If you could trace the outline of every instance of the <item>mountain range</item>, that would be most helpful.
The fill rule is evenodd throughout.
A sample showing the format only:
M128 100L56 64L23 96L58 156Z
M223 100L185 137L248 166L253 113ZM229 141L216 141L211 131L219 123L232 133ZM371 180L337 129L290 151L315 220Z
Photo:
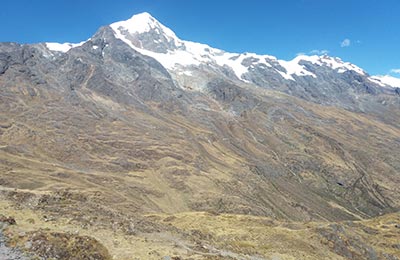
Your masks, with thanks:
M258 259L399 259L400 191L400 85L398 79L387 76L372 76L358 66L334 57L300 55L290 61L281 60L273 56L250 53L231 53L199 43L179 39L174 32L146 12L126 20L102 27L89 39L78 44L42 43L34 44L0 43L0 209L7 214L14 216L18 225L4 231L14 246L45 259L65 254L67 259ZM83 249L61 246L54 233L91 236L105 246L104 255L92 258L73 255Z

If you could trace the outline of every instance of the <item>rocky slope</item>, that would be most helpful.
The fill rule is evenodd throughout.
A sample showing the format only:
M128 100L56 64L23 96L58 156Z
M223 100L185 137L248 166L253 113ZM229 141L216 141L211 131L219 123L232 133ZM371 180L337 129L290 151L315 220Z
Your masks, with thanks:
M170 214L175 217L184 212L191 212L193 221L203 219L202 212L217 214L230 214L236 218L243 214L282 221L351 221L368 219L399 211L400 204L400 158L400 96L397 88L386 84L354 65L328 56L300 56L289 62L266 55L228 53L202 44L181 40L170 30L148 14L144 13L100 29L88 40L77 45L46 43L27 45L0 43L0 193L10 215L28 211L39 218L91 232L105 230L120 232L140 244L143 237L151 236L153 245L159 242L166 251L168 237L152 237L160 232L186 234L186 228L148 214ZM313 229L328 240L337 238L329 226L322 231ZM246 245L234 247L231 258L242 259ZM350 244L362 251L370 238L362 235L362 243ZM97 239L114 248L104 233L97 233ZM396 255L379 246L379 254ZM270 257L272 251L260 251L260 257ZM333 250L332 254L339 257L352 258ZM226 247L217 240L214 244L221 250ZM182 255L186 244L177 243ZM25 229L33 229L27 220ZM288 254L282 259L298 256ZM324 255L325 259L332 259L332 255Z

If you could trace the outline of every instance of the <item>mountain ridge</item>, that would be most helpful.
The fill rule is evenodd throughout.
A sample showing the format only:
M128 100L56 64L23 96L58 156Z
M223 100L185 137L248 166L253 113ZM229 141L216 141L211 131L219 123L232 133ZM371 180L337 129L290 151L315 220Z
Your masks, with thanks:
M112 23L109 26L114 30L116 37L122 40L133 48L145 55L151 56L160 62L165 67L171 69L176 65L198 65L202 62L210 62L208 59L203 60L198 56L204 56L210 54L225 54L227 58L217 61L217 65L226 65L233 69L237 78L246 81L242 76L249 68L242 65L242 62L233 62L239 58L257 60L267 66L272 67L267 61L278 62L283 68L283 70L276 69L280 75L287 80L291 80L295 81L292 76L294 74L298 76L316 76L305 68L298 62L306 61L323 66L328 66L340 73L342 73L348 70L352 70L360 74L365 74L366 72L357 66L348 62L344 62L338 57L331 57L325 54L320 56L314 55L309 56L302 54L289 61L279 60L275 57L270 55L261 55L253 53L230 53L220 49L213 48L206 44L198 43L179 39L173 31L162 24L149 13L145 12L133 16L127 20ZM160 44L163 40L161 39L153 39L153 44L159 49L153 49L149 46L143 46L140 40L136 40L136 45L122 35L119 29L121 29L125 32L138 35L156 31L156 35L163 37L165 42L173 44L168 48L160 49ZM76 44L66 43L62 44L54 43L45 43L50 50L65 52L72 48L81 46L86 41ZM379 76L370 76L369 80L383 87L398 87L396 81L382 81L377 78ZM189 49L191 54L196 57L191 57L185 53L176 57L158 54L165 54L178 49Z

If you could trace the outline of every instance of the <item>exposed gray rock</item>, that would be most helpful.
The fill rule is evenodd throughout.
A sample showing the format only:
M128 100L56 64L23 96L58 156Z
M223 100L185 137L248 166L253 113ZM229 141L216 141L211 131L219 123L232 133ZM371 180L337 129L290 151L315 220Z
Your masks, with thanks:
M31 259L27 257L27 256L17 249L6 246L6 241L0 230L0 259L15 260L26 260Z

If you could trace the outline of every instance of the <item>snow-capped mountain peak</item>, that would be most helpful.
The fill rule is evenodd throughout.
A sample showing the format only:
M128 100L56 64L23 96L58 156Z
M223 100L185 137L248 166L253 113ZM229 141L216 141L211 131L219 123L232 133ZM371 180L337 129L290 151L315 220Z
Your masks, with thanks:
M111 24L112 29L117 29L126 30L130 33L136 33L140 34L142 33L149 32L152 30L160 30L159 33L164 33L168 36L172 38L176 38L175 33L171 30L163 25L148 13L144 12L139 14L133 15L130 19L123 21L118 22Z
M127 43L132 44L136 47L158 53L165 53L169 50L173 50L180 47L181 43L180 41L173 31L162 24L148 13L147 12L139 14L133 16L128 20L116 22L109 26L114 30L117 38L119 38Z
M268 68L286 80L296 81L293 76L317 78L317 75L308 69L304 62L308 62L314 65L326 67L336 71L338 73L343 73L350 70L362 75L367 75L362 69L350 63L341 61L341 59L327 56L312 56L300 55L289 61L279 60L272 56L266 55L260 55L252 53L245 53L241 54L228 52L208 46L208 45L179 39L173 31L159 22L152 16L148 13L143 13L132 16L129 20L114 23L110 25L114 32L115 36L123 41L140 53L154 58L160 62L164 67L171 71L179 72L186 71L185 67L205 65L210 66L229 67L239 80L247 81L245 75L251 69L258 66L263 66Z

